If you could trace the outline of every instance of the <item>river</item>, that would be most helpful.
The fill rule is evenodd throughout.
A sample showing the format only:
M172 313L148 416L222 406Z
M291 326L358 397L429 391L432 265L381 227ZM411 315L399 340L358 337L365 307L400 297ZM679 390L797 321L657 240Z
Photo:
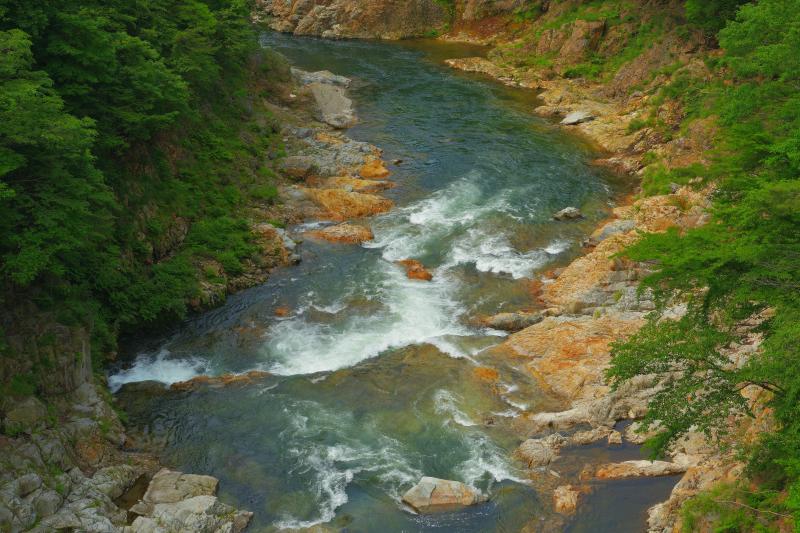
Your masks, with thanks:
M307 241L300 246L301 265L277 271L266 284L232 296L224 306L191 319L163 336L132 341L126 358L108 376L114 391L128 383L150 380L171 383L202 375L266 369L272 376L254 385L152 394L120 393L133 427L163 448L162 462L188 472L207 473L220 478L222 499L255 513L250 531L266 531L326 524L334 531L518 531L545 521L552 527L584 531L641 531L645 507L665 497L674 480L611 484L589 497L583 511L571 522L552 516L530 476L511 456L522 436L520 414L554 406L527 377L505 370L490 388L475 369L486 363L482 350L502 340L501 333L472 326L470 317L530 306L529 278L541 270L563 264L580 252L580 242L609 211L626 183L591 166L592 149L532 114L536 95L445 68L443 58L483 54L482 48L421 41L394 43L318 40L269 33L262 40L305 70L327 69L355 80L351 92L361 121L347 135L382 147L386 161L403 160L392 171L396 187L386 193L398 207L370 221L376 239L360 247ZM398 500L423 475L460 480L491 494L491 502L459 512L424 516L409 513ZM432 283L409 280L396 260L418 258L435 273ZM579 222L557 223L550 219L553 212L571 205L580 207L587 217ZM600 446L592 452L618 458L638 457L637 449L607 450ZM291 310L287 316L275 316L279 306Z

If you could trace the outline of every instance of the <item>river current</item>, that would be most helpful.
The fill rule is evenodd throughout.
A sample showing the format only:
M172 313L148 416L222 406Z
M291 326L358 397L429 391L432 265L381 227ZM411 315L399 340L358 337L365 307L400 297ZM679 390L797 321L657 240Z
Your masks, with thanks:
M360 121L347 135L382 147L385 161L402 160L390 178L398 185L386 193L398 207L370 221L376 239L359 247L306 241L300 245L301 265L276 271L267 283L232 296L224 306L193 318L164 336L132 341L127 358L110 372L109 381L128 411L131 424L163 448L163 462L181 470L219 476L223 500L255 513L250 530L263 531L328 524L333 531L518 531L548 517L530 479L511 453L523 438L517 425L520 413L546 409L551 402L525 377L505 374L492 391L474 370L485 360L484 349L503 340L500 332L471 326L470 317L530 306L529 279L541 270L562 264L579 253L581 240L608 211L625 184L589 165L592 149L533 115L534 93L505 87L476 76L454 72L442 64L443 58L478 55L482 48L417 41L390 43L321 40L266 33L262 41L305 70L326 69L353 79L351 91ZM618 483L589 500L584 511L564 527L579 531L641 531L645 508L667 494L670 484L651 480L645 484ZM404 510L399 497L424 474L471 483L492 496L490 502L460 512L422 516ZM169 384L203 374L215 375L254 369L269 371L272 376L254 385L144 394L124 384L153 380ZM429 283L408 279L396 260L417 258L434 273ZM571 205L580 207L587 217L581 221L557 224L550 219L553 212ZM288 316L275 316L277 308L289 308Z

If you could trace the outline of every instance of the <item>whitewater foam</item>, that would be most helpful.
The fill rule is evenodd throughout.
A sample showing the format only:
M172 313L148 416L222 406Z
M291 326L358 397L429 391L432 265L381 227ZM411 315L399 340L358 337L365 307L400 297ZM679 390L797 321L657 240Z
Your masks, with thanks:
M156 353L146 353L138 355L130 367L111 374L108 378L109 388L115 393L122 385L133 382L150 381L156 381L169 384L188 380L208 372L208 362L202 359L193 357L172 358L169 349L163 348Z
M267 341L262 349L270 371L281 375L304 374L326 371L352 366L361 361L378 355L386 350L416 344L433 343L447 335L466 335L470 332L456 320L462 311L452 298L454 281L447 276L437 276L434 281L425 283L408 279L397 265L379 262L382 279L373 296L383 304L383 308L367 316L343 313L342 320L336 323L317 323L300 316L272 324L266 333Z

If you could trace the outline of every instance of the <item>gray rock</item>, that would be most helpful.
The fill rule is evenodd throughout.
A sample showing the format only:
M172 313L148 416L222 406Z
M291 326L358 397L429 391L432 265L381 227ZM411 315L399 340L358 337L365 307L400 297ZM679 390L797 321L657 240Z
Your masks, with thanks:
M352 81L346 77L334 74L332 72L325 70L313 72L309 72L292 66L291 73L294 79L299 83L303 85L309 85L313 83L322 83L337 86L344 88L348 88Z
M568 207L559 211L552 216L552 218L559 221L572 220L582 218L583 216L580 210L574 207Z
M402 500L418 512L431 512L452 510L486 501L488 499L477 489L457 481L445 480L426 476L421 478L420 482L409 490L403 495Z
M2 504L0 504L0 531L11 531L13 523L14 518L13 514L9 508Z
M188 474L166 469L162 469L154 475L143 498L145 502L153 504L166 503L174 503L191 497L203 495L215 495L219 480L211 476Z
M153 478L142 500L130 510L139 515L130 527L123 528L126 533L164 533L173 531L207 533L227 532L236 533L246 528L252 516L251 512L238 510L219 501L215 495L218 483L217 479L210 476L195 475L162 469Z
M314 82L308 85L314 98L318 109L318 119L336 128L342 129L350 127L356 123L356 119L351 100L345 95L345 89L339 86L331 85L327 83Z
M39 518L45 518L54 515L58 510L63 500L61 496L56 492L52 490L44 490L34 501L34 508Z
M47 410L44 404L35 397L28 397L22 400L14 402L10 407L6 408L6 415L4 421L4 426L7 432L21 432L30 433L37 429L45 426L47 421Z
M289 177L300 180L306 179L317 172L317 161L313 156L299 155L286 157L280 164L280 170Z
M575 111L568 114L561 122L562 125L575 125L587 122L594 120L595 116L587 111Z
M132 466L123 464L106 467L99 470L93 475L91 481L95 488L107 496L112 499L118 498L129 488L130 488L142 472L138 469Z
M614 235L628 232L635 228L635 221L630 219L617 219L606 224L601 228L593 233L591 237L587 240L587 244L594 246Z
M519 331L542 321L543 317L540 313L518 312L507 312L495 314L483 320L483 323L490 328L511 332Z
M560 452L560 448L567 443L567 439L556 433L543 438L537 439L528 439L521 444L516 451L517 455L526 462L529 468L547 466L558 458Z
M30 494L42 486L42 479L37 473L29 473L17 479L18 494L20 497L24 497Z

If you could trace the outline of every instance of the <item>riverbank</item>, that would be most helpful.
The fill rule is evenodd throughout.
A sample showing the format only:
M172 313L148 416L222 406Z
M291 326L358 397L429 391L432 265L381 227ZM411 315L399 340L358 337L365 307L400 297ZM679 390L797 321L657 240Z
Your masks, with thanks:
M640 292L637 282L649 273L649 266L625 260L623 252L645 234L676 229L681 233L707 223L714 189L669 183L670 194L641 195L614 209L613 217L597 228L586 242L586 253L564 268L543 275L538 296L549 317L515 334L491 352L500 360L534 376L547 389L564 401L564 410L529 416L528 438L517 451L534 467L550 463L576 430L590 425L589 433L578 432L577 444L598 440L641 443L648 435L637 433L635 422L620 434L615 428L623 421L634 421L646 412L648 401L661 385L644 377L613 391L604 375L611 362L611 344L638 332L655 306L648 292ZM684 110L679 102L661 97L655 88L670 84L682 76L710 77L699 50L685 47L683 53L673 52L679 66L662 73L655 69L652 54L640 56L624 67L628 74L600 83L580 78L545 79L537 69L509 67L502 55L446 60L451 68L487 75L501 83L536 90L543 103L533 111L590 140L605 154L594 163L646 179L664 169L708 166L716 131L713 120L697 120L670 136L663 133L683 126ZM669 450L665 462L628 462L587 467L578 480L553 489L553 504L559 512L574 513L587 489L580 483L593 479L609 479L682 474L667 500L648 509L648 526L651 533L681 531L683 502L714 487L737 482L746 466L733 451L723 451L704 434L693 430ZM770 427L769 415L759 408L757 420L731 420L733 439L750 443L758 432ZM758 352L762 337L750 332L743 342L729 346L731 360L741 362ZM680 317L685 310L678 303L665 313L665 319ZM646 81L639 91L619 90L627 84L636 85ZM659 127L652 127L654 117L658 118Z

